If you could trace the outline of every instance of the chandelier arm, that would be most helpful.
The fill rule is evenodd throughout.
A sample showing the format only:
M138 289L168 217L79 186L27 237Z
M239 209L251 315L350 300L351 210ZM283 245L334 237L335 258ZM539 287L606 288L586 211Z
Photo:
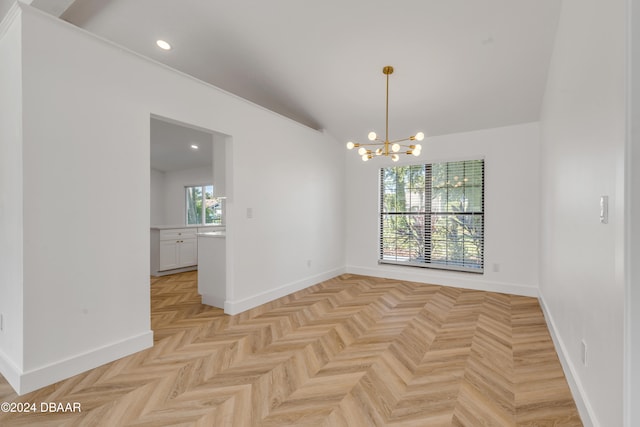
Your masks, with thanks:
M369 132L370 143L359 143L347 142L347 148L350 149L358 147L366 151L361 155L364 161L373 158L374 152L376 156L390 156L394 162L399 160L398 154L403 154L419 156L421 147L420 145L414 145L410 143L401 144L399 143L410 141L422 141L425 135L421 132L415 135L405 138L389 141L389 76L394 71L392 66L385 66L382 73L386 75L385 121L385 136L384 141L373 132ZM407 151L400 151L401 148Z
M409 138L404 138L391 141L389 141L390 144L403 142L406 141L410 141L411 139L411 137L407 137Z

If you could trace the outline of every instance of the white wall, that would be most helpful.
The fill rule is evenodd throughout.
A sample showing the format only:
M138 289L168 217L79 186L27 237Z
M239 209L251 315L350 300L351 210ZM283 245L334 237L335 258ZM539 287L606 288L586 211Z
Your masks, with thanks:
M167 172L165 174L165 203L164 207L165 215L165 225L183 225L186 223L185 186L193 186L213 183L213 171L212 167L198 168Z
M150 217L151 225L168 225L185 226L185 186L190 186L208 184L213 183L213 171L211 167L202 167L190 169L165 172L151 169L151 180L150 185L151 193L150 197L151 209Z
M0 0L0 21L7 15L15 2L14 0Z
M625 308L626 316L626 329L625 342L626 346L624 378L626 382L625 387L625 427L631 427L640 425L640 393L640 263L636 262L640 257L640 225L637 220L640 216L640 0L630 0L628 42L629 52L627 74L629 95L627 117L627 164L626 213L627 247L626 262L627 268Z
M150 210L149 119L152 114L233 136L232 150L227 150L228 189L227 218L227 308L233 313L343 272L343 200L344 164L342 148L334 139L92 36L75 27L23 5L24 157L22 167L25 195L36 194L40 197L24 197L24 362L20 391L25 392L150 345L148 275ZM247 207L253 208L253 218L245 216ZM45 205L47 216L39 213ZM57 40L48 45L42 40Z
M136 90L123 84L123 78L128 72L118 55L105 58L103 46L82 36L76 29L23 5L23 96L24 258L24 362L21 392L151 345L148 263L149 255L149 116L135 107ZM127 81L133 83L141 77L132 71ZM56 44L46 44L42 40L56 40Z
M347 160L347 265L350 272L424 282L537 296L538 276L539 221L537 208L539 201L539 126L534 123L430 138L424 140L422 154L419 159L409 157L410 163L429 162L481 158L485 158L485 274L446 272L431 269L382 265L378 265L378 177L380 168L391 163L377 159L364 163L354 152L346 152ZM494 271L494 264L498 264L499 271Z
M541 298L566 367L570 372L569 378L586 425L613 426L622 425L623 380L624 247L625 101L625 43L626 29L625 0L564 0L543 108L541 165L542 185ZM599 220L599 202L601 194L609 196L609 224L601 224ZM581 339L587 344L587 366L581 362Z
M168 224L165 219L166 218L165 207L166 203L165 202L165 172L154 169L150 169L150 223L152 226L157 225L163 225Z
M227 298L235 301L225 305L225 311L233 313L269 298L284 295L344 271L344 167L343 146L327 135L319 134L311 139L307 128L296 127L286 149L281 148L284 123L273 122L262 129L262 133L254 133L255 144L239 143L250 138L248 129L233 133L233 182L226 182L228 194L233 194L227 201L227 235L239 236L233 241L227 240L227 249L235 258L235 282L245 285L227 289ZM280 287L272 289L265 288L265 283L282 283ZM229 251L229 243L237 245ZM246 214L248 209L252 211L251 215Z
M23 367L22 337L23 331L22 321L23 313L22 283L23 279L22 232L22 190L23 180L20 166L22 162L22 77L22 57L20 49L22 25L19 16L19 9L15 6L0 24L0 91L0 157L0 314L2 318L2 330L0 330L0 370L15 388L19 382L18 373Z

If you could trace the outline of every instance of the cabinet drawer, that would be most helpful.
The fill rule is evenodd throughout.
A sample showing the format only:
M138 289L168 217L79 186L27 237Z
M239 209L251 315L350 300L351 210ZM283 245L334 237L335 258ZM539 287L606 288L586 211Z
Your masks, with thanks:
M196 238L197 228L192 228L188 229L172 229L160 230L160 241L171 240L179 240L189 238Z

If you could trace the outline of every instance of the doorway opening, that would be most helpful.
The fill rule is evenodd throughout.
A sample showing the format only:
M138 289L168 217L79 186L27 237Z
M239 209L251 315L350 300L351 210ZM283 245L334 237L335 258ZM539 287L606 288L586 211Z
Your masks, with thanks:
M178 273L191 272L192 279L199 278L198 291L207 305L214 301L216 306L223 309L228 293L228 283L226 270L228 238L227 193L230 187L228 182L231 148L231 137L222 133L151 114L150 121L150 262L151 287L161 277L172 275L179 277ZM215 275L216 287L202 287L211 281L209 277L198 277L205 273ZM215 252L208 252L212 235L219 238Z

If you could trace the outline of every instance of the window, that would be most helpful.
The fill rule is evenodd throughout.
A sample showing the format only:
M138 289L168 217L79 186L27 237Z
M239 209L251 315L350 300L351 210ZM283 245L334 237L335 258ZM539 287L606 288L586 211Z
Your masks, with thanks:
M380 174L380 262L483 273L484 262L484 160L479 160L464 161L381 168Z
M193 186L185 187L186 199L186 225L222 225L222 200L213 196L213 185L202 185L198 186Z

